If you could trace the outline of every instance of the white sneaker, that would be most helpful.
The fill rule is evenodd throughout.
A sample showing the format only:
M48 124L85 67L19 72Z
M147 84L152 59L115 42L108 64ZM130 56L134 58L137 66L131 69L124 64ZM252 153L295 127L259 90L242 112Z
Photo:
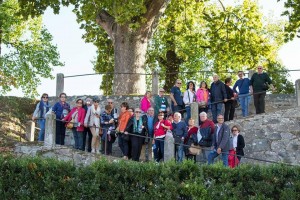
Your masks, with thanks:
M96 150L94 149L92 149L91 153L96 153Z

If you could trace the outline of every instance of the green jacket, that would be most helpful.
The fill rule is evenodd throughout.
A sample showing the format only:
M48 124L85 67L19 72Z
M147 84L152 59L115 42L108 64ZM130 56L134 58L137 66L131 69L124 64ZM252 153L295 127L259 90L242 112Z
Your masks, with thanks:
M259 73L254 73L251 78L250 83L251 86L252 84L254 94L255 92L259 92L266 91L263 88L263 86L265 83L270 84L272 84L272 82L270 78L267 73L257 74Z
M169 105L168 100L165 96L161 97L158 95L156 97L155 95L154 101L154 105L155 105L154 109L155 111L155 115L158 115L159 109L161 108L162 100L166 101L165 102L166 108L169 108Z

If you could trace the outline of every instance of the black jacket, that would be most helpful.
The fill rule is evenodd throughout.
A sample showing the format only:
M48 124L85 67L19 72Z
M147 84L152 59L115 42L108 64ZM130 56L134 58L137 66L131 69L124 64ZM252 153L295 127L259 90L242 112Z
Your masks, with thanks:
M244 153L243 148L245 147L245 143L244 138L243 136L239 134L237 140L236 154L239 155L244 156Z

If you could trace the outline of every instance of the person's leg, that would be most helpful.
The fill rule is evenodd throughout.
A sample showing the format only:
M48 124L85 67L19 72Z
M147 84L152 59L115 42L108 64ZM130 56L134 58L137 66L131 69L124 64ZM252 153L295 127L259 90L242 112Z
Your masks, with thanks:
M74 147L75 149L79 149L78 138L78 134L76 128L77 130L77 127L73 127L72 130L73 135L74 139L74 144L75 142Z
M218 103L217 106L217 115L221 114L223 105L223 103Z
M241 95L239 98L241 108L242 112L242 116L245 117L246 115L246 101L247 97Z
M112 144L114 144L110 141L108 141L107 144L107 155L111 155L112 153Z
M229 121L229 113L231 106L230 107L230 102L226 102L225 105L224 120L225 121Z
M129 142L131 143L130 140L131 135L129 138L129 141L128 141L123 139L123 144L124 156L127 158L129 158L129 150L130 152L132 147L129 148Z
M245 116L243 117L247 117L249 114L249 105L251 96L250 98L249 94L248 93L246 97L245 95L244 101L245 99Z
M154 142L155 142L152 146L153 150L154 160L157 162L159 162L160 158L160 154L159 156L160 153L158 147L159 147L159 143L158 139L155 139Z
M265 99L266 93L262 93L260 96L259 101L260 109L261 113L265 113Z
M90 129L88 128L87 127L88 139L88 145L87 143L88 147L88 152L91 152L92 149L91 146L93 136Z
M257 114L261 113L259 111L259 94L253 94L254 101L254 105L256 110L256 114Z
M138 137L136 136L130 136L131 146L131 152L132 160L137 161L138 161Z
M118 137L118 145L124 157L124 150L123 145L124 141L122 137L122 134L119 134Z
M212 104L211 107L212 115L214 124L215 123L217 123L217 104Z
M164 158L164 138L160 138L158 142L160 151L160 158L163 162Z
M219 155L216 151L217 150L211 150L208 156L208 164L210 165L214 163L214 159Z
M190 106L187 106L185 107L186 111L186 122L188 125L188 121L191 117L191 110Z
M224 152L220 153L222 154L222 158L223 164L224 166L228 166L228 157L229 151Z
M61 127L60 129L61 124L60 126L61 121L60 123L60 121L56 121L56 144L61 144L60 138L61 140L60 132Z
M39 119L38 122L40 130L39 132L38 141L44 141L45 133L45 119Z
M229 119L229 121L234 119L235 108L232 101L230 103Z
M178 162L182 162L183 161L183 157L184 151L183 143L182 142L179 146L178 144L178 149L177 153L179 154L177 154Z
M95 153L96 152L96 148L95 144L96 146L97 134L95 128L96 127L91 127L90 129L93 136L92 139L91 145L92 151L90 152Z
M77 131L78 137L78 146L80 150L84 151L83 144L83 132L81 131Z
M82 141L83 147L82 145L83 151L85 151L86 145L87 131L87 130L85 127L82 133Z

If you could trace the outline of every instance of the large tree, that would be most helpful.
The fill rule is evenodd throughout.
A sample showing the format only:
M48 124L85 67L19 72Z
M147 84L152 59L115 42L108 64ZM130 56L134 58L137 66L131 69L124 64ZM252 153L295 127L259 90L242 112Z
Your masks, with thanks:
M59 66L63 65L59 60L59 54L57 50L57 47L52 44L52 36L42 25L42 17L29 17L25 19L20 15L18 14L20 10L17 0L0 0L0 94L4 94L13 88L21 88L24 93L28 96L32 96L37 94L36 88L40 82L40 77L49 78L53 78L51 72L54 66Z
M51 7L55 13L59 13L60 5L68 6L72 4L75 6L74 12L77 14L78 22L81 23L82 27L88 31L98 29L100 25L105 31L107 35L112 41L114 48L114 60L115 64L114 69L113 89L115 94L141 93L145 93L145 76L138 75L138 73L145 74L145 58L148 42L156 26L157 20L168 4L169 0L128 0L124 1L116 0L66 0L62 1L52 0L45 1L33 0L19 0L20 4L23 9L23 16L34 15L34 16L43 14L46 8Z

